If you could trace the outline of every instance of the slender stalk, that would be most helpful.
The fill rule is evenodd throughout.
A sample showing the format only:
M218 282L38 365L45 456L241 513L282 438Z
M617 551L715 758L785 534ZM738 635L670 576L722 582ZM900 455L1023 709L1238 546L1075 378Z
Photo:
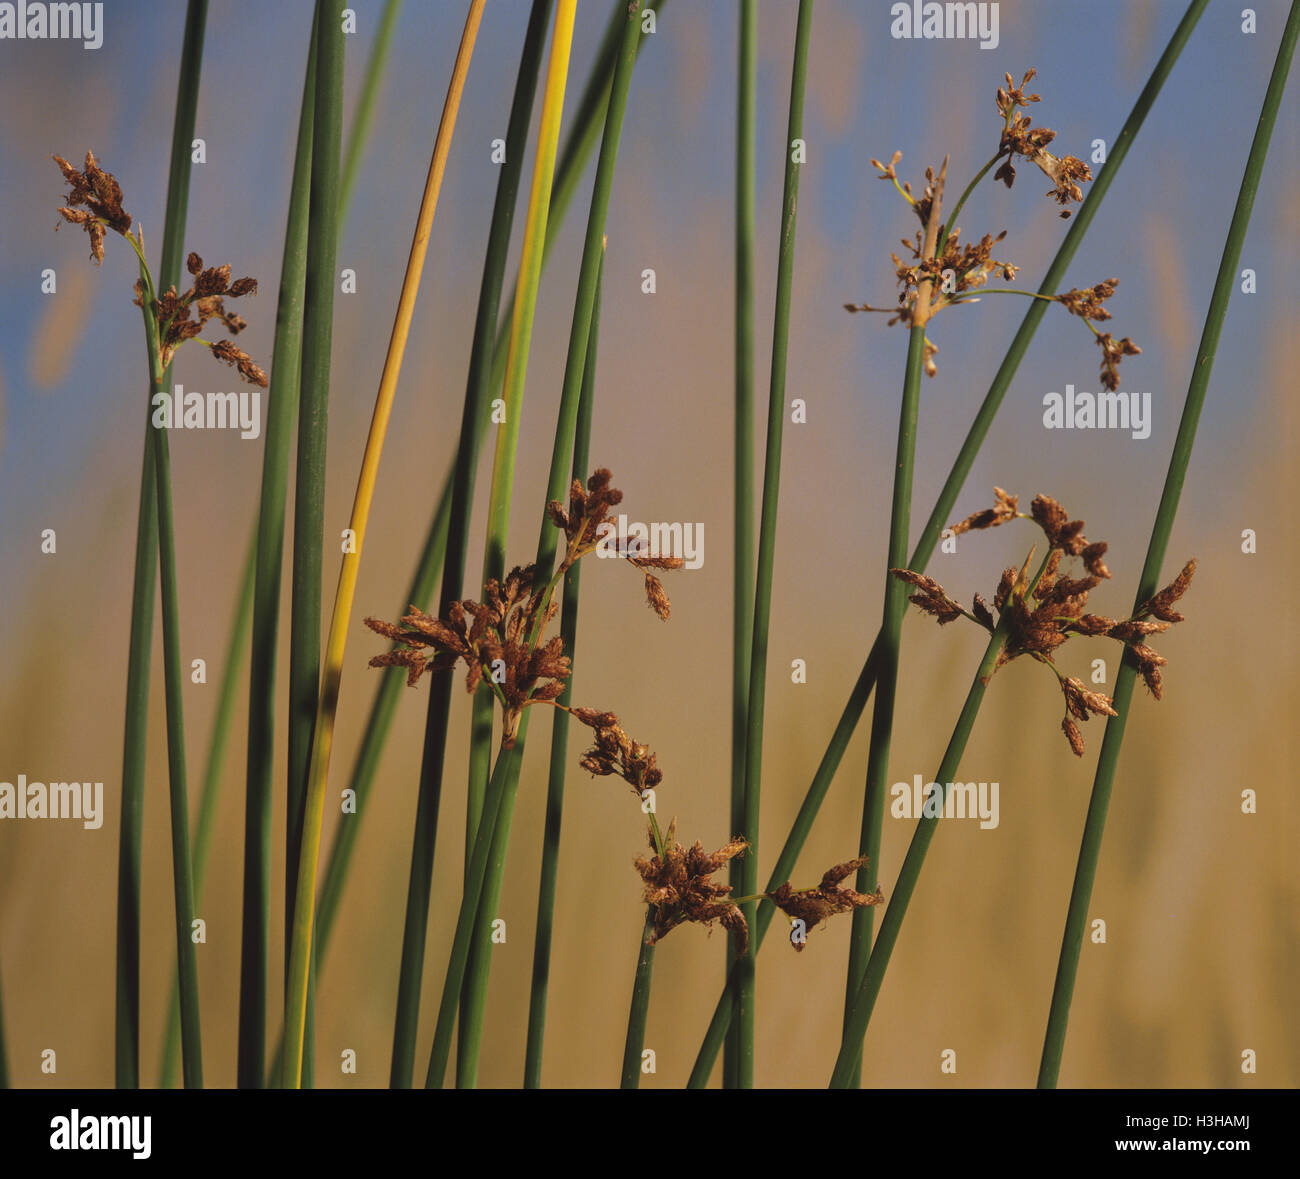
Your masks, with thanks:
M317 903L316 934L318 960L323 960L340 902L347 870L359 831L359 823L406 679L405 669L384 669L364 730L364 736L347 779L355 795L356 813L339 827L322 879ZM449 471L438 500L434 517L411 584L398 605L402 613L410 602L426 609L433 594L434 583L442 569L446 550L451 500L451 475Z
M353 542L344 553L326 648L325 665L315 719L294 913L286 1010L286 1034L283 1070L285 1088L299 1086L315 909L317 869L326 784L348 627L382 449L395 395L448 154L485 0L471 0L437 135L361 467L349 525Z
M1053 294L1060 288L1072 259L1209 0L1192 0L1115 140L1108 157L1076 215L1038 291ZM1004 397L1048 304L1046 300L1033 300L974 419L931 514L921 532L907 567L923 573ZM884 631L877 634L813 778L781 856L792 870L878 677ZM730 989L723 988L691 1076L691 1087L705 1086L732 1016ZM759 912L760 925L773 914L769 903L762 903ZM789 877L774 874L772 888Z
M290 446L299 405L312 149L316 98L317 26L313 17L295 152L277 306L258 517L255 528L255 564L249 685L239 1023L238 1030L237 1083L241 1088L259 1088L264 1081L270 929L272 786L277 650L284 541L285 508Z
M343 891L369 795L406 680L403 669L384 669L367 718L361 744L354 760L348 780L354 793L356 810L339 825L322 877L317 902L314 955L318 967L325 961L335 921L344 895ZM405 611L408 602L427 609L445 555L451 494L451 476L449 471L414 574L407 591L398 604L398 613ZM283 1038L281 1034L273 1056L270 1075L277 1079L282 1074Z
M948 239L952 231L959 228L957 219L968 198L986 174L1002 156L996 155L986 163L979 170L961 193L957 201L950 210L946 224L942 226L936 249L937 254L942 255Z
M627 100L641 32L640 13L630 8L625 18L608 106L587 225L547 487L547 501L562 500L570 478L575 430L598 282L604 257L605 226ZM462 1007L457 1076L458 1088L475 1086L492 944L489 935L501 888L510 821L509 810L503 810L494 839L492 861L479 916L480 933L473 945L467 978L467 1000ZM541 517L535 566L546 577L554 566L559 534L543 511Z
M445 558L438 612L441 617L462 594L479 452L486 425L497 317L529 127L553 0L534 0L525 34L506 137L506 155L498 181L479 296L456 459L452 476ZM397 996L390 1081L393 1088L410 1088L412 1081L438 817L454 678L451 672L432 673L424 737ZM464 862L468 865L473 849L467 845ZM394 672L393 683L400 683L401 671Z
M736 162L735 287L735 329L733 636L731 766L731 833L744 827L746 725L753 625L755 563L754 552L754 329L755 129L757 55L755 0L742 0L739 9ZM724 1050L724 1088L737 1087L738 1032L729 1033ZM733 892L743 891L742 861L733 859L728 867ZM726 939L724 950L728 969L736 957L731 939Z
M1241 253L1300 30L1300 0L1293 0L1266 92L1222 254L1136 596L1135 605L1140 605L1156 592L1213 367L1219 339L1235 283ZM1053 1088L1057 1085L1078 964L1113 784L1130 709L1137 665L1127 649L1115 684L1114 707L1118 715L1108 720L1098 761L1068 909L1038 1077L1038 1088Z
M345 223L368 138L368 131L373 119L375 104L383 77L397 18L401 9L401 0L386 0L385 5L367 63L360 96L353 116L352 125L341 169L340 192L340 222Z
M147 408L133 580L124 729L121 820L119 834L115 1017L115 1083L118 1088L136 1088L139 1084L140 940L141 869L144 778L147 746L147 724L157 552L156 476L150 404ZM195 121L207 8L207 0L190 0L187 10L174 119L160 276L165 285L179 282L190 177L190 155Z
M645 924L640 941L628 1022L620 1085L621 1089L636 1089L639 1085L656 945L648 940L653 934L653 913L648 907Z
M488 510L488 525L484 559L484 581L504 576L505 551L524 387L542 259L575 14L577 0L560 0L544 89L537 154L535 159L504 377L504 421L497 432ZM492 699L485 685L474 697L468 782L469 798L467 825L476 829L478 802L484 795L491 754Z
M628 0L615 0L591 73L573 114L568 136L559 154L551 195L545 240L542 252L542 265L544 269L560 231L567 210L585 170L585 165L603 127L623 23L628 13ZM515 296L512 292L501 316L502 325L498 335L493 359L490 383L493 389L501 388L508 354L508 333L513 317ZM668 0L652 0L642 5L642 17L647 12L661 13ZM639 50L649 41L656 38L642 38Z
M183 1078L186 1089L202 1088L201 1040L196 945L191 936L194 917L193 879L189 840L188 795L185 753L177 567L169 450L166 427L154 427L149 444L153 446L157 504L158 552L161 587L171 836L172 844L175 925L179 980ZM158 325L153 305L155 293L149 272L141 256L140 273L145 295L142 304L152 394L165 391L159 348Z
M343 58L342 28L335 11L325 0L318 0L316 15L316 84L309 206L309 226L304 292L303 339L298 422L291 594L286 835L285 949L286 1030L291 999L290 965L305 811L306 789L320 679L321 586L323 553L325 469L335 267L337 252ZM310 1037L304 1050L300 1040L291 1072L295 1088L305 1070L310 1081L312 1055Z
M925 281L919 284L910 333L898 432L882 622L883 637L868 756L859 854L868 860L857 872L857 890L870 893L876 886L883 814L882 798L886 788L900 652L902 623L907 603L906 585L890 575L888 569L900 567L907 556L919 395L923 376L924 348L931 303L932 283ZM865 908L853 912L845 1003L845 1021L871 946L872 913ZM946 157L933 187L933 197L922 249L924 259L935 258L942 215L942 201L948 161Z
M794 161L793 141L801 138L808 52L813 6L812 0L801 0L796 33L787 136L785 142L786 165L778 263L764 476L754 606L746 739L743 832L751 847L743 860L742 891L747 895L756 893L759 810L766 671L785 405L785 385L800 165ZM739 959L739 977L735 990L739 1035L736 1081L740 1088L752 1088L755 1003L754 949L751 945ZM751 899L742 908L748 924L755 920L755 904Z
M497 817L503 805L512 805L522 753L522 740L529 722L529 711L525 710L519 724L519 739L514 747L499 753L485 797L482 817L478 827L470 866L460 906L451 950L446 971L426 1080L426 1088L441 1088L449 1059L458 1001L467 966L476 917L483 890Z
M893 889L875 942L846 1016L843 1039L830 1084L830 1088L856 1088L859 1081L859 1068L865 1032L929 846L939 823L943 808L940 804L937 815L923 817L918 823ZM948 787L955 777L987 687L1006 639L1012 612L1009 608L1002 615L989 640L934 780L940 784L942 805ZM1049 549L1030 584L1027 595L1036 587L1050 559Z
M233 619L218 688L218 703L208 747L199 806L192 842L194 893L196 907L201 901L228 739L234 715L242 656L248 641L252 613L253 587L256 559L256 545L250 545L240 578ZM173 1088L180 1045L180 1003L179 976L173 979L166 1021L160 1071L160 1088Z
M524 1088L540 1088L556 892L568 748L568 714L558 707L553 716L546 808L530 996L524 1076ZM603 277L603 263L597 277L584 365L571 471L573 479L582 479L588 469ZM565 575L560 618L560 635L572 662L575 654L580 582L580 561ZM572 672L557 702L566 707L572 702L573 678Z

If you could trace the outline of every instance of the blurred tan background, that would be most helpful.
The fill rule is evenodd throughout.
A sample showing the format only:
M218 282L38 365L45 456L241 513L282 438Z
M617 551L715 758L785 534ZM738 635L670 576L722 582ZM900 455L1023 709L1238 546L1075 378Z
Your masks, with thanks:
M110 4L104 49L0 42L0 164L7 213L0 230L0 494L4 495L0 779L103 779L107 815L101 831L50 821L0 824L0 962L12 1083L25 1086L112 1084L116 862L126 650L140 457L139 343L129 251L116 240L96 271L78 233L50 233L62 190L48 154L96 151L155 242L160 231L183 5ZM1084 1087L1295 1086L1297 940L1294 549L1285 531L1294 498L1297 117L1293 103L1282 114L1241 263L1258 271L1259 294L1233 296L1165 572L1199 558L1183 624L1155 643L1168 660L1163 703L1136 693L1090 915L1107 921L1107 945L1085 944L1060 1083ZM948 152L961 184L997 147L993 93L1003 73L1038 66L1036 118L1074 155L1115 134L1183 10L1180 3L1001 3L1001 45L890 41L887 8L819 0L814 18L787 395L808 401L808 424L786 426L758 855L765 880L878 625L905 333L840 305L894 296L889 250L914 226L866 161L902 147L909 179ZM672 622L655 619L631 570L593 561L584 576L574 699L613 711L660 755L660 812L711 849L726 840L730 725L732 283L735 21L731 6L672 0L638 63L611 207L592 459L612 469L632 519L704 522L704 568L668 577ZM1049 309L953 516L989 504L992 486L1054 495L1112 547L1096 610L1123 615L1131 604L1236 191L1286 9L1264 2L1254 38L1212 4L1069 271L1073 286L1119 276L1112 328L1144 348L1122 368L1123 388L1152 392L1152 436L1042 429L1042 395L1067 383L1096 391L1098 351L1081 324ZM881 995L863 1056L867 1086L1032 1086L1102 724L1086 725L1087 756L1076 761L1059 732L1060 695L1044 671L1017 663L996 677L959 776L1000 782L1001 825L940 827ZM375 504L345 674L329 797L344 788L378 676L364 664L380 647L359 619L396 614L455 443L495 173L488 144L504 131L527 5L490 4L460 119ZM262 282L242 344L267 367L310 4L216 3L210 18L199 124L210 162L195 169L187 246ZM416 207L464 12L441 1L406 5L339 265L357 269L359 295L336 300L326 537L344 528ZM622 784L577 769L585 731L572 733L544 1076L547 1086L616 1085L639 929L640 814ZM317 1083L325 1087L386 1085L427 683L405 693L369 805L318 999ZM190 779L199 782L240 566L256 509L262 442L189 433L173 439L185 659L206 658L209 684L185 689ZM839 1042L849 921L839 918L795 955L776 936L759 959L758 1084L824 1086ZM550 723L534 726L513 828L479 1082L520 1084ZM939 375L923 387L912 536L920 529L1025 306L994 297L936 320ZM200 955L206 1081L234 1084L247 682L244 674L201 914L209 931ZM589 171L543 281L525 400L510 559L532 559L591 182ZM933 777L983 645L973 630L910 616L889 782ZM145 832L142 1075L153 1084L174 957L160 638L155 640ZM794 6L763 2L760 11L756 398L765 407ZM646 1043L658 1056L648 1087L684 1084L722 982L723 934L686 926L659 947ZM468 700L457 694L441 814L416 1075L422 1076L460 892ZM1022 265L1018 286L1035 289L1066 228L1026 167L1014 189L982 185L963 213L964 238L1009 229L999 256ZM799 864L796 887L857 851L869 708ZM964 601L1029 548L1024 524L966 538L929 570ZM608 10L582 0L567 110L576 102ZM349 119L380 6L363 1L347 58ZM888 896L913 825L886 817L881 878ZM235 388L188 348L175 369L186 388ZM491 447L480 471L468 585L478 584ZM1102 642L1078 640L1061 653L1062 670L1086 678L1092 657L1117 658ZM44 267L58 269L58 302L37 293ZM272 880L284 879L281 792ZM58 555L40 556L40 530L53 527ZM941 1050L957 1050L957 1075L940 1075ZM658 294L640 294L643 268L656 268ZM40 1051L53 1047L59 1073L41 1075ZM1258 815L1240 813L1244 788L1258 791ZM345 1048L357 1050L357 1075L337 1071ZM1258 1053L1258 1075L1241 1074L1242 1050ZM807 661L808 684L790 683L794 658ZM338 573L327 544L326 602Z

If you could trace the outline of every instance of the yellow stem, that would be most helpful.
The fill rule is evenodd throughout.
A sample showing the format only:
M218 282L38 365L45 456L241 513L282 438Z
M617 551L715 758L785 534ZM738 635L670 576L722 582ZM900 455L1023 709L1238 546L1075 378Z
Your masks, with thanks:
M344 553L327 641L308 778L305 819L299 867L287 998L283 1081L286 1088L300 1087L307 987L313 929L317 873L326 782L346 641L366 531L382 450L394 399L449 149L485 0L471 0L438 131L361 467L350 520L354 551Z

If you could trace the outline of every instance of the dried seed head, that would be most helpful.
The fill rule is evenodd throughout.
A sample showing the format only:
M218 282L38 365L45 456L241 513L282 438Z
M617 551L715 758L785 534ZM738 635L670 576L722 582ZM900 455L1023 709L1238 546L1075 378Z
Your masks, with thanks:
M950 530L955 536L973 529L984 529L997 526L1015 518L1017 514L1018 497L1009 495L1001 487L994 487L995 505L976 513L957 523L950 526Z
M909 597L909 601L916 605L925 612L935 616L940 625L944 625L963 615L963 609L948 596L939 583L926 575L917 573L911 570L894 568L889 571L897 578L915 587L919 591Z
M668 621L670 616L670 602L659 579L647 572L645 579L645 588L648 605L653 609L661 620Z
M817 888L793 891L788 880L766 896L789 917L803 922L805 938L819 924L836 914L883 903L883 894L878 886L873 893L865 894L849 888L840 888L839 883L867 863L867 857L862 857L827 868ZM792 938L792 945L797 952L804 950L805 940Z
M706 853L699 842L685 849L675 840L675 819L665 840L663 853L637 859L635 866L644 883L643 897L653 914L652 932L646 941L652 945L684 921L707 925L718 919L735 937L738 950L743 953L748 941L748 926L740 909L729 898L731 887L713 882L708 878L733 858L747 851L748 842L738 835L714 853Z
M91 241L92 256L98 266L104 257L103 245L106 226L123 235L130 231L132 219L122 207L122 191L115 178L99 167L92 152L88 150L85 159L84 171L79 171L66 160L56 154L52 157L60 169L70 190L66 198L66 207L59 210L66 221L80 225L86 230Z
M1156 594L1135 612L1135 617L1140 618L1149 614L1160 620L1171 623L1177 623L1184 620L1184 615L1172 609L1173 604L1181 598L1189 586L1196 569L1197 561L1193 559L1187 562L1175 580Z

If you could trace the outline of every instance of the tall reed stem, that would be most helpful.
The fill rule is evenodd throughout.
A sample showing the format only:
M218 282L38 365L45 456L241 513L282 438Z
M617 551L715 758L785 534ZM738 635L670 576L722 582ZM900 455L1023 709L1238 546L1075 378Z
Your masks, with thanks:
M931 282L920 282L910 332L897 440L881 633L883 638L869 746L859 855L867 861L857 872L856 890L869 894L876 889L881 831L900 655L902 621L907 607L907 587L887 571L902 566L907 554L920 387L923 376L924 348L931 301ZM846 1027L850 1007L870 950L874 906L853 911L844 1013ZM942 215L942 203L948 162L946 157L933 186L933 197L921 253L926 261L935 258Z
M290 963L304 823L307 780L320 682L320 647L326 447L335 271L337 253L343 74L343 33L335 9L325 0L318 0L315 19L316 77L304 295L302 360L299 393L291 586L286 822L285 959L286 1038L291 1002ZM311 1036L303 1048L300 1041L292 1073L295 1088L304 1075L311 1085L312 1057Z
M189 840L188 795L183 714L183 680L181 668L179 597L169 450L166 426L153 428L149 442L154 451L158 534L158 558L161 586L169 790L174 893L174 911L179 981L183 1079L186 1089L202 1088L201 1040L196 945L191 935L194 916L193 882ZM145 297L141 298L152 394L166 391L160 357L158 324L154 308L156 293L142 256L139 269Z
M939 823L942 805L935 816L928 815L919 821L889 899L879 932L856 991L850 998L841 1046L830 1083L830 1088L856 1088L859 1082L863 1039L886 971L929 847ZM955 776L999 655L1004 645L1012 614L1008 608L1002 615L990 638L971 685L935 778L945 795ZM1026 596L1032 593L1047 566L1052 552L1048 551L1029 585Z
M755 0L741 0L739 9L735 216L735 335L733 634L730 832L740 831L744 825L745 757L755 575L754 538L754 332L755 126L757 49ZM737 1087L738 1031L732 1028L724 1049L724 1088ZM744 894L742 861L733 859L728 866L733 895ZM724 951L728 969L736 957L731 939L726 939Z
M270 931L272 784L277 652L289 454L299 402L312 150L316 93L317 27L313 17L295 151L277 305L258 516L254 541L256 548L249 683L240 990L237 1069L237 1085L242 1088L260 1088L264 1082Z
M157 515L155 457L152 443L152 404L147 406L132 594L124 732L121 817L119 837L116 954L115 1031L115 1084L119 1089L139 1086L140 925L143 804L154 601L157 570ZM189 0L184 31L171 150L168 189L159 273L164 286L179 282L190 179L190 156L195 122L208 0Z
M653 912L649 907L640 941L621 1072L621 1089L638 1089L642 1069L645 1033L647 1021L655 950L655 944L647 940L652 936L654 924Z
M1209 383L1220 336L1236 280L1238 265L1300 29L1300 0L1293 0L1258 120L1220 262L1135 600L1135 610L1156 592ZM1128 649L1116 679L1113 703L1118 715L1108 719L1097 766L1069 903L1038 1078L1038 1088L1054 1088L1057 1084L1080 955L1112 789L1130 709L1137 663Z
M763 490L754 603L746 740L743 832L750 845L742 864L742 889L746 896L758 892L758 831L766 673L785 405L785 387L800 163L796 162L795 140L801 139L807 63L813 5L812 0L800 0L791 84L788 129L784 147L786 163L778 263ZM738 1016L737 1085L752 1088L755 1014L754 946L750 945L738 961L739 975L734 994ZM756 907L752 899L741 906L748 924L754 923Z
M524 1088L540 1088L556 892L567 761L569 716L562 708L556 708L553 717L544 830L525 1057ZM596 282L573 448L572 477L580 481L588 470L603 277L603 261ZM560 619L560 635L571 662L575 659L580 580L580 561L565 574ZM573 677L572 672L557 702L566 707L572 702Z
M438 614L444 616L451 602L462 597L474 487L482 438L486 427L497 316L526 145L552 0L534 0L525 34L506 136L506 156L498 181L479 296L456 459L452 476L446 549ZM393 1088L409 1088L412 1082L435 847L454 677L450 671L431 674L422 755L396 1005L390 1083ZM467 865L472 851L467 845L465 856Z
M631 77L639 45L641 25L639 11L629 8L625 17L607 111L588 218L547 487L547 502L563 499L570 477L575 431L596 296L604 255L604 233ZM476 1077L492 945L490 931L501 889L511 815L503 809L494 838L492 859L479 914L480 931L472 949L467 980L467 1001L462 1008L462 1031L458 1041L457 1087L474 1087ZM543 511L540 522L535 565L543 579L553 570L559 533Z
M518 769L522 754L522 743L529 721L529 710L525 710L519 724L519 738L515 746L499 753L484 800L484 805L459 910L442 992L426 1081L426 1088L441 1088L450 1054L458 1001L468 962L470 949L483 890L497 817L504 803L513 804L513 794L518 782Z
M315 719L294 914L286 1007L286 1036L284 1058L284 1087L297 1087L301 1077L301 1060L315 912L316 879L326 785L348 628L378 469L396 390L448 154L485 0L471 0L437 135L361 467L349 525L352 543L344 552L327 641L325 663Z
M255 546L249 546L237 590L235 609L218 687L218 701L205 763L198 816L195 822L192 843L192 857L195 906L201 901L229 734L233 722L242 657L248 641L252 609L252 595L256 558ZM179 973L173 980L165 1024L159 1083L161 1088L173 1088L180 1043L180 1004Z
M1051 264L1038 292L1049 295L1059 290L1071 261L1209 0L1192 0L1134 105ZM1044 300L1033 299L966 436L932 512L922 530L907 567L922 573L925 569L1005 395L1048 305ZM876 636L804 798L778 863L787 865L783 874L774 873L768 891L788 879L880 673L884 629ZM732 1017L732 993L736 972L735 967L718 1001L691 1075L691 1087L705 1086ZM760 929L771 919L773 907L764 900L759 909Z
M341 223L345 222L367 143L367 131L373 119L376 101L383 78L397 19L401 9L401 0L386 0L384 8L367 63L361 91L353 116L351 129L341 165L340 193L339 203Z

